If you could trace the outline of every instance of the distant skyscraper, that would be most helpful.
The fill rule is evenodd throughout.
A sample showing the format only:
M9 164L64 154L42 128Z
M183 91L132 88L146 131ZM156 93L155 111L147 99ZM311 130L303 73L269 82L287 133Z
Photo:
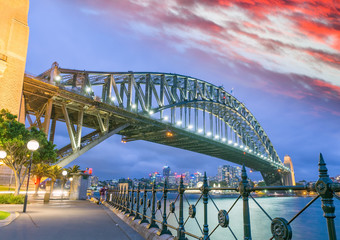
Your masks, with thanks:
M220 166L219 165L217 178L219 182L225 181L228 185L232 185L238 182L239 182L240 178L240 172L241 174L240 167L235 167L228 165L222 165L224 166Z
M171 172L170 167L168 166L164 166L163 169L163 177L169 177Z
M295 177L292 161L290 156L286 155L284 158L284 166L289 168L291 171L291 173L286 175L286 176L284 180L285 185L291 185L295 186L296 185L295 181Z

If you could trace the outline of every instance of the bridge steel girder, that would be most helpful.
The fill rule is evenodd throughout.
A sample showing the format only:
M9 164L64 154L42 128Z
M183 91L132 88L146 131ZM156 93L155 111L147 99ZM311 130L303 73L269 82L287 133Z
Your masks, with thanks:
M128 141L140 139L193 151L220 158L233 162L245 165L261 172L268 183L275 182L291 171L283 165L269 138L262 127L250 111L240 101L220 87L192 77L168 73L138 72L105 72L85 71L60 68L55 64L51 68L34 79L42 84L48 84L50 88L54 88L53 100L59 104L66 104L69 109L68 101L74 102L74 111L78 112L81 104L85 108L84 115L94 116L84 118L84 126L104 132L105 126L114 122L129 123L129 127L122 129L119 133ZM165 129L173 132L175 137L171 140L161 136ZM94 91L99 89L101 88L99 96L95 96ZM65 121L65 117L59 116L58 121ZM195 148L194 145L207 147ZM196 144L189 143L194 140ZM32 77L27 82L33 81ZM95 108L92 113L90 108ZM105 125L102 119L106 119ZM187 136L187 140L182 139Z

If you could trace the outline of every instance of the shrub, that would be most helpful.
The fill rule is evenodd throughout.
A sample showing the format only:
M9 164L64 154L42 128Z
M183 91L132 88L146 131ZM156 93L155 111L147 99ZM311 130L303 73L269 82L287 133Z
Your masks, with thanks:
M0 204L23 204L24 202L24 200L25 196L23 195L14 196L13 194L0 194Z

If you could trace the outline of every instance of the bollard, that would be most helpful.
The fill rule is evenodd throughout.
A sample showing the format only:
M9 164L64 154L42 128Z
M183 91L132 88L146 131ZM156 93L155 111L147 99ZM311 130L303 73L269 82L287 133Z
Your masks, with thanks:
M157 233L157 235L161 236L159 235L170 234L171 236L171 232L168 230L167 225L167 217L166 208L167 192L168 192L167 187L167 180L164 181L163 196L163 200L164 204L163 209L163 219L161 228Z
M155 181L153 181L152 190L152 205L151 216L150 223L147 227L148 229L153 228L159 228L155 221L155 213L156 215L155 206L156 194L155 185Z
M147 186L145 183L144 187L143 200L144 198L143 205L143 213L142 218L139 222L139 224L145 223L149 223L149 222L146 217L147 205Z
M337 239L334 221L335 215L335 206L333 202L333 194L332 187L333 183L328 174L328 170L324 161L322 154L320 152L319 167L319 178L315 185L316 190L319 194L321 197L322 204L322 208L324 213L324 217L326 218L328 232L329 240L335 240Z
M207 240L211 239L209 237L208 218L208 198L209 188L207 180L206 171L204 174L203 183L203 187L202 185L201 190L203 197L204 213L204 217L203 234L203 240Z
M242 172L241 176L242 180L239 185L239 191L242 196L243 202L243 220L244 236L244 240L251 240L251 231L250 220L249 205L248 198L250 193L249 188L249 184L247 178L246 170L244 164L242 168Z

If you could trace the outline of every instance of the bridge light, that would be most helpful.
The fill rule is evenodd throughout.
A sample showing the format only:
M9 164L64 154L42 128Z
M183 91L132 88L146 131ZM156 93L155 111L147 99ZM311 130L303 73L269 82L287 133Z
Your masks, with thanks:
M189 125L188 128L189 129L193 129L193 125Z
M137 105L136 107L136 104L132 104L131 108L132 106L132 109L136 109Z
M91 87L87 86L85 90L87 91L85 92L91 92Z
M113 96L112 98L111 96L111 100L114 101L117 99Z
M121 140L121 142L125 144L126 142L126 140Z
M198 133L202 133L203 131L204 130L200 128L199 130L198 128Z
M182 121L178 121L177 120L176 125L180 126L182 123Z
M226 142L226 138L222 138L222 142Z
M214 139L219 139L219 137L220 136L216 135L215 134Z
M228 144L232 144L232 140L230 140L229 139Z
M60 81L61 80L61 76L60 75L56 75L58 76L55 76L55 81Z
M238 146L238 143L234 143L234 146Z
M149 112L150 115L154 114L154 113L151 109Z
M164 121L168 121L169 119L169 117L168 116L164 116L163 119Z
M240 147L242 150L244 146L242 145Z
M252 149L249 149L250 154L252 151Z
M207 136L211 136L212 134L213 133L209 132L208 131Z
M166 133L167 138L168 137L172 137L173 135L173 134L169 129Z

